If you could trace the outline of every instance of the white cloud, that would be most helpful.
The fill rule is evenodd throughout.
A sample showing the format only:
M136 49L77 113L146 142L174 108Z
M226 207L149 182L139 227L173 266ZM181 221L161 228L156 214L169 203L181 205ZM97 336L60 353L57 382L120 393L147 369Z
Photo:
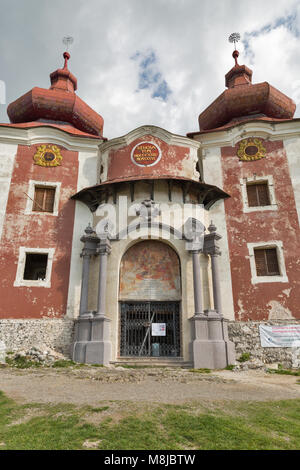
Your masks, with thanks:
M198 129L197 116L225 89L224 76L233 65L232 46L227 40L230 33L238 30L243 38L247 32L252 55L243 54L243 44L239 43L240 63L245 63L252 68L254 82L267 81L290 96L296 91L300 68L298 56L300 38L296 36L296 27L300 21L299 6L296 0L277 1L257 0L237 2L232 0L152 0L148 2L140 0L66 0L62 3L57 0L42 2L28 0L22 4L16 0L11 0L10 4L4 0L0 1L0 7L8 13L0 18L1 39L0 44L0 78L7 82L8 103L34 86L49 87L48 74L63 63L58 51L63 51L61 37L71 34L75 39L71 51L70 69L78 77L78 95L104 117L104 135L110 138L121 135L142 124L155 124L176 133L184 134ZM153 97L153 86L136 91L139 86L140 62L131 58L139 51L143 54L152 50L157 60L157 70L171 91L166 101ZM291 28L291 23L277 21L294 15ZM1 120L5 120L3 106L0 106ZM261 31L257 36L250 36L254 31ZM270 29L264 30L265 25L271 25Z

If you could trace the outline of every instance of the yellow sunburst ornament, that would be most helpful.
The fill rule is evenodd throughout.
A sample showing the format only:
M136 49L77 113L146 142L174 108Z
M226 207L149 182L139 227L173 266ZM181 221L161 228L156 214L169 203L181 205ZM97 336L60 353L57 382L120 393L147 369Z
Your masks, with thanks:
M264 146L263 145L261 140L256 138L249 138L241 141L237 153L239 160L244 161L251 161L258 160L262 158L266 157L266 150Z
M62 158L60 150L56 145L43 145L39 146L33 158L34 162L34 164L41 166L48 167L53 167L61 165Z

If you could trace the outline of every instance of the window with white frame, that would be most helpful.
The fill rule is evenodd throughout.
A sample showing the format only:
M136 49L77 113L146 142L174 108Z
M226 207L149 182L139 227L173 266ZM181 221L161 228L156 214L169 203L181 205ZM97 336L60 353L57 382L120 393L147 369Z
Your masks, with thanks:
M243 209L244 212L264 211L269 210L277 210L278 208L277 204L276 204L274 187L273 178L271 175L261 176L259 177L255 175L253 177L249 177L241 179L240 181L242 193Z
M54 248L35 248L19 247L19 257L15 282L14 283L15 287L23 286L32 287L44 287L51 288L51 275L54 252Z
M27 202L25 212L25 214L44 214L48 215L57 216L58 214L58 210L60 190L61 182L47 182L31 180L30 179L29 184L28 193L25 193L27 197Z
M281 241L269 241L271 242L251 243L247 244L249 253L251 276L251 280L252 284L271 282L288 282L285 265L284 258L283 245Z

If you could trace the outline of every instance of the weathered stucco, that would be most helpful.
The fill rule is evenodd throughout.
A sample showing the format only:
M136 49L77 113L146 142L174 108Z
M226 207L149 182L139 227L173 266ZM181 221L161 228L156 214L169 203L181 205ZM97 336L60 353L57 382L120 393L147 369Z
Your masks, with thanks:
M0 285L1 295L0 318L52 318L64 316L66 310L72 240L75 203L69 198L76 191L78 170L78 153L59 146L62 157L62 165L54 167L44 167L34 164L33 157L39 145L35 144L31 146L19 145L16 155L12 172L0 250L0 267L2 274ZM20 260L19 253L20 247L34 249L52 249L53 259L51 277L51 288L45 289L38 286L18 286L17 277L17 268ZM30 180L49 182L61 182L60 197L57 216L39 212L27 214L26 211Z
M300 233L293 189L286 153L282 141L269 141L263 140L263 144L266 149L266 157L256 161L240 161L237 155L238 145L222 147L223 189L230 194L231 198L225 201L226 220L230 255L231 273L235 312L237 320L265 320L269 318L275 318L300 317L299 302L299 289L300 267L298 254L300 250ZM243 209L243 203L240 180L244 178L254 178L261 179L268 175L272 175L277 206L275 210L262 210L245 213ZM278 279L270 278L258 283L253 275L247 245L255 246L268 246L268 244L277 246L282 259L281 275Z

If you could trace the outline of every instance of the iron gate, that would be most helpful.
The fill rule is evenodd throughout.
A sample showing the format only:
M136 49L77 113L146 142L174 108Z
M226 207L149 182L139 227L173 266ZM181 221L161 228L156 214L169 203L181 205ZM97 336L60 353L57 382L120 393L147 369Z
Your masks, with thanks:
M152 356L154 346L159 356L180 356L180 327L179 302L155 302L150 301L146 302L121 302L121 329L120 356ZM166 336L152 336L151 327L152 323L164 323L166 327Z

